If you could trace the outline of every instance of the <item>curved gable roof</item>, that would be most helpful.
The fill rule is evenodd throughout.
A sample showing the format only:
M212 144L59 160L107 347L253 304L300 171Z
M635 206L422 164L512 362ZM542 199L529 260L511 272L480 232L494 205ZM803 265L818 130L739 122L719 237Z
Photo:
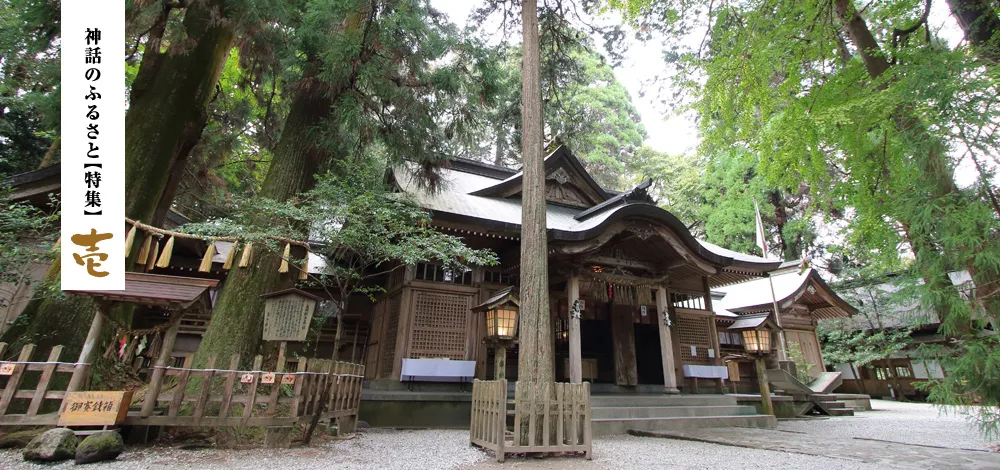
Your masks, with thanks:
M593 205L601 204L611 198L611 194L599 185L587 171L577 157L570 152L565 146L561 145L544 158L544 174L548 175L560 168L566 169L569 174L575 177L574 179L582 183L581 190L592 198ZM471 193L476 196L491 197L508 197L520 193L523 185L523 168L518 172L502 181L490 186Z
M840 311L836 316L852 316L857 313L856 309L837 294L819 275L813 268L806 268L774 275L773 279L774 297L783 311L806 295L817 295L830 304L829 308ZM717 312L749 313L774 310L770 283L769 279L757 279L737 284L718 288L716 289L726 294L722 299L714 302ZM809 293L812 286L813 293Z

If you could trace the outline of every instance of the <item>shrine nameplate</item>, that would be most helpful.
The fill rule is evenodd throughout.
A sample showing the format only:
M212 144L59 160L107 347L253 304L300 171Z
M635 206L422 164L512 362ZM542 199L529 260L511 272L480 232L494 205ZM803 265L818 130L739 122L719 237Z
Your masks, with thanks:
M309 327L316 305L316 300L293 294L283 296L270 298L265 300L265 312L262 339L266 341L304 341L307 336Z
M125 419L132 397L133 391L87 391L83 392L67 392L63 402L63 406L59 417L58 426L84 426L115 425L120 423Z

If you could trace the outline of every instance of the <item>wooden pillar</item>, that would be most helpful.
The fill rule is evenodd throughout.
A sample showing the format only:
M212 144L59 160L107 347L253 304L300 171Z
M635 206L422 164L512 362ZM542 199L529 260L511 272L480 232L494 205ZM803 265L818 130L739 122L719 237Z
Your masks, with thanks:
M581 313L578 308L579 292L579 278L575 276L571 276L568 280L568 300L569 312L568 316L569 320L568 334L569 348L569 371L570 383L582 383L581 328Z
M176 321L165 331L160 353L156 361L154 370L153 370L148 391L145 396L142 408L140 414L141 417L149 417L152 413L162 386L165 369L168 365L180 325L180 321Z
M631 311L616 311L615 304L609 304L614 362L616 377L616 384L623 386L637 386L637 368L634 333L634 329Z
M495 369L494 380L506 380L506 362L507 350L505 346L500 343L495 349Z
M657 321L659 333L662 363L664 379L664 393L679 393L675 370L674 347L672 343L671 328L667 325L668 313L667 293L665 288L659 287L656 292Z
M91 325L77 361L78 364L86 364L84 365L77 365L74 369L71 379L67 388L67 392L77 391L81 389L85 383L89 375L91 365L103 327L104 315L99 311L94 313L94 318Z
M760 389L763 413L767 415L774 415L774 411L769 389L769 382L767 378L766 367L763 357L756 357L755 366Z

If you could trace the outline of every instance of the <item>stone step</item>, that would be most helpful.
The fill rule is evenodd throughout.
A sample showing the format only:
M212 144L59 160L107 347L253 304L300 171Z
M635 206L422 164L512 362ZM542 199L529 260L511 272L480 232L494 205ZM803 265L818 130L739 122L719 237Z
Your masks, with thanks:
M640 407L592 407L592 418L597 419L626 419L649 418L695 417L751 415L756 413L756 408L752 406L727 405L719 406L662 406Z
M724 427L747 427L769 429L775 429L777 424L775 417L767 415L733 415L727 416L674 417L660 418L610 419L592 419L592 431L594 436L622 434L632 431L676 430Z
M662 406L733 406L737 405L735 397L723 395L670 395L658 394L640 395L591 395L591 407L639 407Z
M851 408L828 408L828 412L829 412L831 416L854 416L854 410Z
M820 401L819 403L823 405L826 409L842 409L846 408L846 404L842 402L836 401Z

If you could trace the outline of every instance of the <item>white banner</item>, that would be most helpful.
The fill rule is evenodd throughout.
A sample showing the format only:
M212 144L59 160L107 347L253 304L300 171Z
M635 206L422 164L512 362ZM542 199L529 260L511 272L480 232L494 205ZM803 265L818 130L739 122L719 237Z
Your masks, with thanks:
M99 0L82 1L64 0L61 4L61 284L62 290L124 290L125 255L124 250L125 227L124 216L124 117L125 113L124 28L124 9L121 1Z

